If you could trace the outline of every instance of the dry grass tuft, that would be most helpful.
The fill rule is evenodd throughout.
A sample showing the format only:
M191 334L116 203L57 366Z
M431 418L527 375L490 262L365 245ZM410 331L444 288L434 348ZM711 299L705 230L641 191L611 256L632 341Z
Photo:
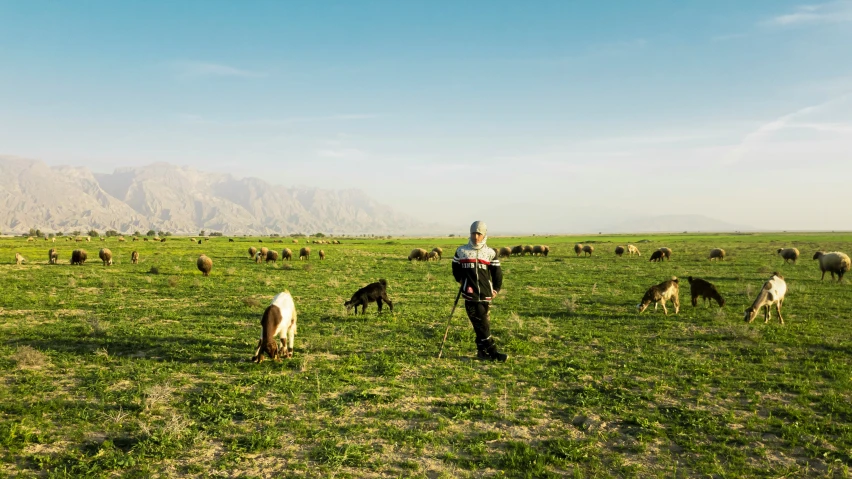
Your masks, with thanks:
M153 385L145 392L145 405L146 409L153 409L162 404L167 404L171 396L172 390L168 385Z
M172 288L176 287L179 283L179 279L175 276L172 276L168 278L167 282L168 286Z
M569 313L574 314L577 312L578 308L577 299L578 299L577 295L573 295L569 298L563 300L563 306Z
M313 266L310 264L305 264L303 267L304 271L309 272L313 270Z
M77 282L76 282L75 278L72 277L68 279L68 283L69 287L73 288L77 286Z
M257 298L251 297L247 297L242 299L242 301L244 305L250 308L256 308L260 306L260 302Z
M339 282L337 278L336 277L328 280L326 284L330 287L334 288L338 288L339 286Z
M96 335L104 335L106 327L101 323L97 317L93 316L89 316L87 319L87 323L91 331L91 334Z
M39 369L50 365L50 360L45 354L29 346L19 346L16 352L11 355L9 358L16 362L19 369Z

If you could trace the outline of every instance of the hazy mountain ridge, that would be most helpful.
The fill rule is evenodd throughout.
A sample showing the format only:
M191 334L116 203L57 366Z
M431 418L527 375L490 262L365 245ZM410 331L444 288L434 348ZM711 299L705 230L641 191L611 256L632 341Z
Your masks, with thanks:
M269 184L258 178L236 178L227 174L212 173L161 163L157 163L139 168L119 168L108 174L96 174L85 168L66 166L51 167L40 161L10 157L0 157L0 230L4 233L22 233L34 227L46 232L95 229L103 232L110 229L125 233L155 229L181 234L196 234L199 230L218 231L228 235L238 234L307 233L358 234L362 233L391 234L429 230L428 226L377 202L359 190L326 190L315 188L291 188Z

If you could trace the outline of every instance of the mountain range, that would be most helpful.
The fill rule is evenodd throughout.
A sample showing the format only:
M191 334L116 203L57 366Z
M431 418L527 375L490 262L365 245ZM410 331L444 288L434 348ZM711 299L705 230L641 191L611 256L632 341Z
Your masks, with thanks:
M135 168L124 167L107 174L95 173L84 167L50 166L41 161L0 155L0 230L4 233L24 233L33 227L45 232L87 231L93 229L100 231L113 230L123 233L153 230L184 234L196 234L201 230L221 232L226 235L252 235L305 233L348 234L396 234L427 231L432 228L377 202L360 190L331 190L315 188L294 188L270 184L258 178L239 178L226 174L205 172L190 168L161 163Z

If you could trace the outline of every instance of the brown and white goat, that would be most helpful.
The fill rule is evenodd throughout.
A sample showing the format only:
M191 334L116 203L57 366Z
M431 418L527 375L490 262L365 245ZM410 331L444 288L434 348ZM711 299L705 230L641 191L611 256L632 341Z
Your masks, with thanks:
M278 361L282 355L287 358L292 358L294 347L294 338L297 327L297 315L294 301L289 291L284 291L275 296L264 312L260 322L261 326L261 337L254 355L251 360L257 363L263 362L263 352L273 360ZM276 336L281 338L281 348L279 348ZM284 343L285 334L287 338L287 344Z
M666 302L671 300L675 309L675 314L679 313L679 289L677 277L672 277L671 279L649 288L644 295L640 304L636 305L640 313L644 312L652 301L655 303L655 311L658 305L662 305L665 315L667 316Z
M752 322L758 314L760 308L765 307L765 323L768 323L770 316L770 308L772 304L775 304L781 325L785 323L781 314L781 308L787 291L787 287L783 277L776 272L774 272L772 277L766 282L755 300L751 306L745 310L744 320L748 323Z

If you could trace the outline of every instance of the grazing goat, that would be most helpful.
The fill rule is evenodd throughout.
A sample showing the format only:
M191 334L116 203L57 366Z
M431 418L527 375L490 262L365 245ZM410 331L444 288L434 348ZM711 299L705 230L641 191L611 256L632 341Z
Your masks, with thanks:
M80 249L78 250L73 250L72 253L71 260L70 264L75 265L80 265L84 264L87 259L87 251Z
M714 248L716 249L712 249L709 255L709 260L714 260L712 259L720 260L724 260L726 253L724 249L718 248Z
M672 250L670 248L666 247L662 247L658 249L663 253L663 257L667 260L670 260L672 254Z
M248 253L250 258L254 259L256 256L258 250L257 249L257 248L252 246L248 248Z
M433 251L430 251L427 255L427 260L430 261L438 261L442 258L440 256L437 252Z
M57 264L58 262L58 253L56 249L57 248L51 248L49 251L49 264Z
M594 251L594 247L590 245L582 245L582 250L584 254L584 256L591 256Z
M202 272L204 277L208 276L212 269L213 264L212 259L203 254L197 259L197 268Z
M662 305L665 315L667 316L666 302L671 300L675 309L675 314L679 313L679 289L677 276L671 279L649 288L644 295L641 302L637 307L640 314L647 308L651 302L655 302L655 311L658 305Z
M299 255L299 259L302 260L303 258L308 261L311 251L310 247L302 247L300 250Z
M754 320L758 313L761 307L765 307L765 323L768 323L770 316L770 308L772 304L775 304L781 325L785 323L781 314L781 309L787 289L786 283L783 277L775 271L772 276L763 286L757 297L751 306L745 310L744 321L750 323Z
M292 251L288 248L284 248L281 253L282 259L283 260L288 260L288 261L292 259Z
M407 259L410 261L414 260L419 261L424 261L428 259L428 253L425 249L421 248L414 248L410 253Z
M439 261L441 259L442 259L443 250L439 247L434 247L431 252L436 253L437 253Z
M261 337L254 355L250 361L260 363L263 359L263 352L274 361L278 361L283 352L285 358L292 358L294 349L294 339L297 328L297 314L293 299L289 291L284 291L275 296L270 305L265 310L261 319ZM281 348L279 348L276 336L281 338ZM287 339L287 344L283 343L285 335Z
M784 248L782 249L778 249L777 252L784 260L785 264L792 260L794 264L798 262L797 261L800 254L799 250L796 248Z
M652 253L652 254L649 260L651 262L658 262L662 260L664 256L664 252L661 250L657 250Z
M626 249L622 246L617 246L615 250L615 252L616 256L620 257L624 254L625 250Z
M15 255L16 264L19 265L20 265L27 260L21 255L22 254L16 252Z
M523 255L523 247L522 245L518 245L511 248L511 254L514 255Z
M106 248L102 248L99 252L99 257L103 263L104 266L111 265L113 264L112 258L112 254L110 250Z
M579 256L583 251L583 245L579 243L578 243L574 245L574 250L576 255Z
M850 257L841 252L834 252L826 253L819 251L814 254L813 259L815 260L819 260L819 265L822 272L821 280L823 280L826 272L830 272L832 278L833 280L836 272L838 276L838 282L842 281L844 274L850 270Z
M699 297L703 298L706 304L706 300L715 300L720 307L724 307L725 301L714 285L706 280L689 276L688 281L690 285L691 301L693 306L697 306Z
M131 254L131 263L134 264L138 264L139 258L139 254L137 251L133 251Z
M356 315L358 306L362 306L362 314L365 314L367 305L372 302L376 302L378 306L378 312L382 311L383 301L387 303L393 313L393 304L389 299L386 292L387 286L387 280L381 279L377 282L373 283L361 288L354 293L350 300L345 302L344 305L347 309L347 313L354 307Z

